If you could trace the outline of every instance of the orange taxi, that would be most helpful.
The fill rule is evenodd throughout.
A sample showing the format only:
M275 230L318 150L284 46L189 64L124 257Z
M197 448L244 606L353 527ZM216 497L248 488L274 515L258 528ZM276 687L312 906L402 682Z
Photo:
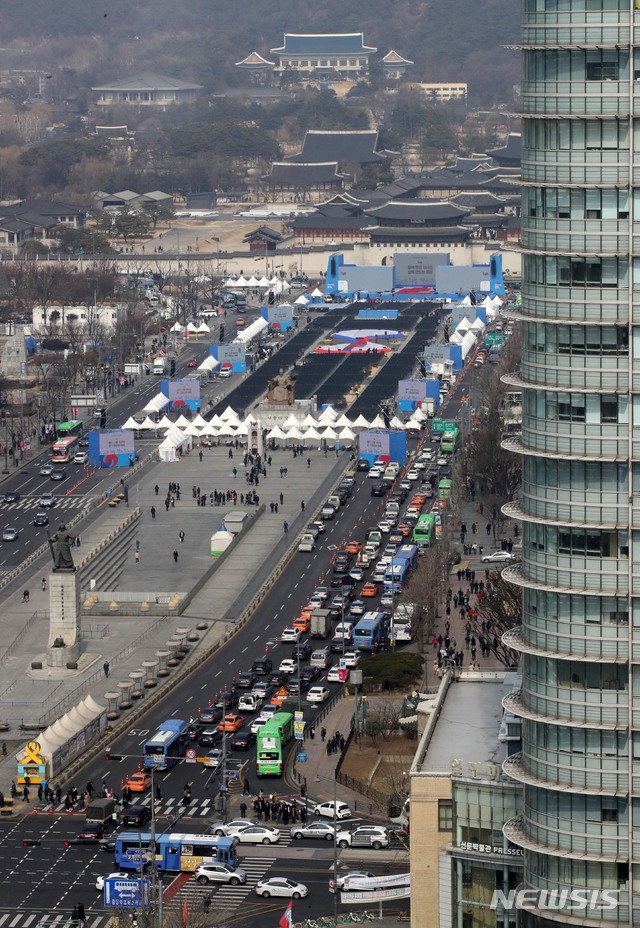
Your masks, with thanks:
M144 792L151 786L151 774L144 772L137 772L128 776L125 781L125 787L129 788L132 792Z
M362 544L355 540L350 540L345 546L345 551L351 554L358 554L362 548Z
M303 633L309 632L310 626L310 621L311 613L303 611L301 615L294 619L293 624L293 628Z
M379 589L378 584L371 582L366 582L362 588L361 593L361 597L373 597L378 595Z
M237 715L225 715L218 726L218 730L222 732L235 732L242 728L244 724L244 717Z
M411 533L412 529L410 524L406 522L401 522L397 527L397 532L402 534L404 537L408 537Z

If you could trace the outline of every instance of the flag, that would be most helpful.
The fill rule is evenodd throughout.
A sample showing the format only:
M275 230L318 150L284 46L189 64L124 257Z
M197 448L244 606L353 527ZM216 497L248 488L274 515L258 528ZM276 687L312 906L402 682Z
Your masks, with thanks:
M278 923L281 928L292 928L292 901L290 901L281 918Z

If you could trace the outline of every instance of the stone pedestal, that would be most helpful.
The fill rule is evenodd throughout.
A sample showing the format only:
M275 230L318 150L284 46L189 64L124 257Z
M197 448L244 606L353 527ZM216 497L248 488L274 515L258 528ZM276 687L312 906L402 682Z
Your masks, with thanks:
M68 663L77 661L80 655L81 642L80 623L81 612L78 576L75 570L55 571L49 575L50 629L46 658L47 665L51 667L64 668Z

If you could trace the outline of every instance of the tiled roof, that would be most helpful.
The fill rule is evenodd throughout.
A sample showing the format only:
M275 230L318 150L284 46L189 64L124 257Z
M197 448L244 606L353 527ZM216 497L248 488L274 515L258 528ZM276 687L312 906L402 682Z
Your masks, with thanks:
M274 242L279 242L283 240L283 236L277 231L265 225L263 225L246 234L243 239L243 242L250 242L257 239L264 240L268 240Z
M391 227L377 226L367 228L372 240L399 241L425 241L442 242L463 241L469 238L472 230L460 226L438 227Z
M370 224L370 219L363 215L355 215L346 210L340 213L336 211L329 213L317 211L297 216L290 224L293 231L303 231L315 229L322 230L322 229L340 231L358 230Z
M511 133L508 137L505 146L488 152L499 164L519 164L521 160L521 143L522 141L520 133Z
M504 198L497 196L491 192L487 191L470 191L458 194L450 198L451 203L462 208L468 207L474 210L484 209L485 210L504 208L507 202Z
M203 86L182 81L153 72L142 72L141 74L107 85L92 87L92 91L97 92L113 91L126 92L133 92L195 90L202 90Z
M382 59L382 64L389 64L393 65L398 64L412 65L415 63L413 61L406 59L394 50L390 50Z
M246 58L241 61L236 63L236 67L254 68L252 69L261 68L274 67L275 63L267 60L254 50Z
M309 54L313 55L324 54L333 54L333 55L376 52L377 48L365 46L363 42L363 33L339 34L295 34L285 33L283 46L270 49L272 54Z
M374 130L340 131L307 130L301 152L288 159L292 162L304 163L349 162L362 164L367 163L381 163L396 157L397 153L384 151L381 147L378 132Z
M272 185L295 187L304 187L319 184L338 184L342 182L343 175L338 174L336 161L320 163L300 163L278 162L273 163L269 174L262 177L265 182Z
M366 210L367 214L382 222L391 220L413 222L420 220L426 223L436 221L451 220L454 224L460 221L469 214L470 210L454 206L449 201L435 202L425 200L404 202L395 200L388 202L381 206L375 206Z

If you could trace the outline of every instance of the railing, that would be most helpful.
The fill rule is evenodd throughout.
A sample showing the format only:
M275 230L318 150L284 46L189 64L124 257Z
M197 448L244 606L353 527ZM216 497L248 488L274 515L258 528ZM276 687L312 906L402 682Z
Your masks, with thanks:
M48 619L48 613L35 612L27 621L21 630L8 646L0 658L0 666L3 666L7 661L15 652L22 641L30 631L36 621L42 618Z
M81 632L82 638L92 640L105 638L109 634L110 626L107 624L100 624L86 623L82 622Z
M372 788L362 781L354 777L349 776L336 771L336 776L337 782L346 787L365 796L382 811L387 809L389 802L389 796L382 792Z

